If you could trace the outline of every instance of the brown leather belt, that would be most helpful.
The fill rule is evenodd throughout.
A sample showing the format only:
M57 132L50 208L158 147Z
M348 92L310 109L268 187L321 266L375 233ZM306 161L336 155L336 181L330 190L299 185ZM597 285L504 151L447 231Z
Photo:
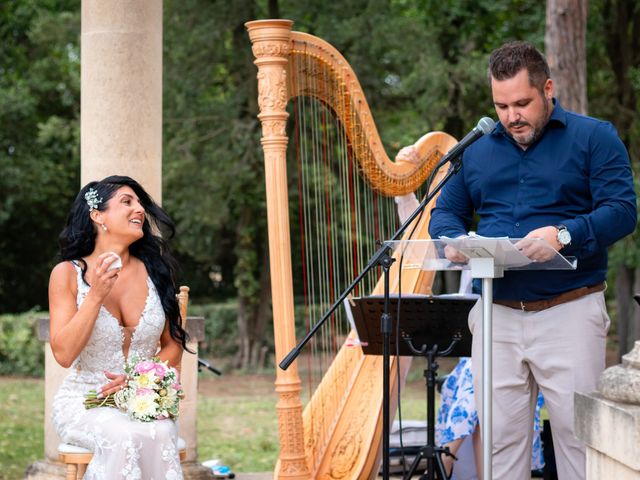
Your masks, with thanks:
M532 312L544 310L564 303L572 301L592 293L603 291L606 289L606 282L601 283L596 285L583 287L568 291L549 299L534 301L499 300L494 300L494 303L523 311Z

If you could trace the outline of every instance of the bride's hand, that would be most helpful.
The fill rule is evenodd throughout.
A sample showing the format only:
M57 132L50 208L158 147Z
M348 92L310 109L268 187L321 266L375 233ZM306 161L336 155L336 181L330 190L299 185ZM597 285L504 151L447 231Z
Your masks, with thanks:
M118 257L111 252L107 252L100 255L97 260L97 264L89 293L88 295L97 296L97 299L101 301L108 295L119 275L121 268L109 268L112 263L118 260Z
M100 388L97 395L101 398L117 392L123 389L127 384L128 380L126 374L116 374L104 371L104 373L106 378L111 381Z

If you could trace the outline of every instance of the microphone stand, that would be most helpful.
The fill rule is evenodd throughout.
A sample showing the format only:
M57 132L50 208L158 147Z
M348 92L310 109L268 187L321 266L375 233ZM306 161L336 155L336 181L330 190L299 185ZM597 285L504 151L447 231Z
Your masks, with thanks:
M389 348L391 328L391 316L388 309L389 299L389 270L394 260L390 255L390 247L385 243L374 253L369 262L323 316L305 336L284 358L279 364L280 369L286 370L297 357L302 349L322 326L355 287L374 266L381 265L384 271L384 309L381 319L381 331L383 335L383 465L382 476L384 480L389 480L389 432L390 428L389 421L390 416L389 399L389 393L390 359ZM450 160L452 165L443 179L425 197L419 205L395 233L389 241L397 241L407 228L432 200L452 176L458 173L462 166L461 156L462 151L458 156Z

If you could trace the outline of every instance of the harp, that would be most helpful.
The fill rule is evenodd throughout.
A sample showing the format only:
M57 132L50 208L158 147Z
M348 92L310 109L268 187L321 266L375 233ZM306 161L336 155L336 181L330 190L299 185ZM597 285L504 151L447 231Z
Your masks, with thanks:
M309 116L321 117L321 141L310 150L319 150L323 163L338 150L351 170L348 183L354 175L362 178L372 195L363 203L376 205L385 197L401 196L417 190L430 175L438 161L457 141L443 132L427 133L393 161L386 154L358 80L349 65L339 52L325 41L307 34L292 31L292 22L287 20L264 20L246 23L258 72L258 96L265 166L268 229L275 345L277 363L296 346L290 214L290 194L287 157L288 119L292 114L303 119ZM329 346L331 359L303 409L298 359L285 372L277 367L276 386L280 453L273 478L310 479L364 479L377 477L382 445L382 358L363 355L347 322L347 333L330 334L329 340L319 342ZM433 277L429 272L405 271L399 281L397 261L391 269L390 291L430 293ZM357 201L352 194L347 194L351 206L342 216L348 219L344 229L327 227L322 232L332 240L317 249L331 251L344 233L364 216L353 205ZM402 382L409 362L392 356L391 390L395 393L397 381ZM415 220L412 238L428 238L429 205L424 215ZM330 290L325 300L306 302L305 316L318 319L332 294ZM335 216L328 199L324 216L307 224L301 222L302 237L308 237L307 227L322 226ZM382 292L382 284L374 281L369 288L362 287L362 294ZM290 105L302 98L312 99L307 109ZM353 255L366 262L368 252L349 248ZM308 262L316 266L333 258L329 252L321 259L313 259ZM319 167L337 178L333 167L327 163ZM337 133L327 134L328 124L333 122ZM347 269L344 264L332 265L336 270ZM309 182L318 183L318 177L312 175ZM315 244L308 244L306 250L316 250ZM296 140L295 151L304 150ZM398 399L391 398L392 412ZM394 222L387 220L387 226L395 227ZM337 328L333 318L329 328ZM384 239L384 233L377 232L379 239ZM310 371L317 363L310 362ZM340 286L331 285L335 292ZM325 283L338 283L335 279Z

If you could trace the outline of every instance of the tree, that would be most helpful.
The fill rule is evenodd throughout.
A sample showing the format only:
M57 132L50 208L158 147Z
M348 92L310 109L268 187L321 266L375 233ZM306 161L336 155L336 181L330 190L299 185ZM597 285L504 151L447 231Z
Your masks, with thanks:
M16 312L47 304L47 288L49 271L56 260L56 240L79 182L79 23L80 3L76 0L37 2L5 2L0 9L0 132L0 243L0 312Z
M640 170L640 82L640 2L636 0L600 0L592 2L589 26L589 95L594 115L609 119L613 122L629 152L637 181ZM619 357L632 348L634 340L640 338L640 311L631 299L634 292L640 292L640 248L637 232L615 245L610 254L611 265L609 278L613 280L617 310L617 326L619 341Z
M586 61L587 0L547 0L546 8L545 43L545 53L555 85L556 96L564 107L569 110L584 114L587 114Z
M294 29L311 33L331 42L352 64L363 86L390 155L429 131L444 129L459 137L491 108L485 74L487 53L499 42L498 33L540 39L543 23L542 13L524 2L492 1L475 2L465 1L451 8L435 1L384 2L377 0L356 0L344 3L275 1L223 3L193 0L177 3L165 2L165 104L164 153L165 205L177 220L180 233L176 246L184 264L206 281L209 271L221 272L223 280L217 290L194 278L186 282L201 287L193 290L195 295L238 295L238 366L255 367L266 344L269 292L263 168L256 100L256 73L244 24L247 20L280 16L295 20ZM459 28L452 34L450 23Z
M205 279L194 292L199 295L236 296L238 303L238 352L235 367L254 368L264 361L264 350L270 336L266 329L270 317L268 264L266 250L266 221L264 213L264 185L263 164L259 140L256 73L244 23L256 17L259 8L252 0L229 3L220 1L209 2L193 0L188 2L165 2L165 92L164 160L165 205L177 221L180 234L176 240L177 250L184 264L199 267L185 282L198 285L195 272ZM208 279L210 273L221 278L218 290Z

